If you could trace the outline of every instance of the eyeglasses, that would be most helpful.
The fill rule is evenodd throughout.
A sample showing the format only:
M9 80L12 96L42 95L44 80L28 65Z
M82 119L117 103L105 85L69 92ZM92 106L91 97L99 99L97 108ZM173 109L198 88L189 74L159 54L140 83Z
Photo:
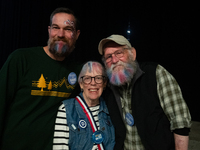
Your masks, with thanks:
M83 76L81 77L83 82L83 83L88 84L90 84L92 82L92 78L94 78L95 83L99 84L103 83L104 79L105 81L105 76L99 75L94 77L88 76Z
M126 49L130 49L128 48L124 48L119 50L118 50L113 53L108 55L105 57L104 58L106 62L107 63L111 62L113 58L112 56L113 54L118 58L120 58L124 56L124 50Z

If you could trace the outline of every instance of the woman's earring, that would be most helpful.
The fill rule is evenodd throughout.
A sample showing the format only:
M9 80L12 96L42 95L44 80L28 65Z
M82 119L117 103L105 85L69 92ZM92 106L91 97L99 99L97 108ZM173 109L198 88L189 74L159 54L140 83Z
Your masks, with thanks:
M83 92L83 89L81 87L81 92Z

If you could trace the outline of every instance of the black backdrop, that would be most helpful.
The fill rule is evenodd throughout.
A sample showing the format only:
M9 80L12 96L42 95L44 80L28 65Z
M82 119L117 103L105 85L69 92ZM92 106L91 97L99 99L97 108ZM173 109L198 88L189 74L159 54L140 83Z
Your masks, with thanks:
M130 23L131 34L130 37L130 41L137 51L137 61L151 61L160 63L163 66L176 78L182 90L185 99L192 115L192 120L200 121L200 100L198 94L199 90L200 64L198 60L199 58L197 43L199 44L198 25L199 19L198 4L196 3L185 1L184 2L173 0L164 1L162 0L154 2L138 0L125 0L121 1L109 0L102 0L98 1L92 0L29 0L0 0L0 7L0 69L10 53L19 48L38 46L45 46L47 42L48 36L47 28L49 24L49 17L51 12L58 7L67 7L73 9L78 16L81 22L81 35L77 42L75 51L72 56L76 59L82 62L89 60L94 60L101 61L101 57L98 53L97 48L99 41L103 38L113 34L121 34L127 37L127 32L128 24Z

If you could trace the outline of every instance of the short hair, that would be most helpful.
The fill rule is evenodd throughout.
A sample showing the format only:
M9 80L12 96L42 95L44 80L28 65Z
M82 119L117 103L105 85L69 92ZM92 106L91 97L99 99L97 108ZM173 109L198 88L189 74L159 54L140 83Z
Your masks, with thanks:
M102 76L107 77L106 74L105 68L98 62L96 61L90 61L86 62L83 66L78 78L78 82L80 83L81 81L81 77L85 75L87 72L91 72L95 70L97 73L100 73L101 71L102 75ZM106 78L105 79L106 81Z
M50 27L52 24L52 19L55 14L60 13L66 13L74 16L75 20L75 26L76 30L79 30L80 28L80 23L78 19L75 15L75 14L71 9L63 7L58 7L60 8L57 8L51 13L50 18Z

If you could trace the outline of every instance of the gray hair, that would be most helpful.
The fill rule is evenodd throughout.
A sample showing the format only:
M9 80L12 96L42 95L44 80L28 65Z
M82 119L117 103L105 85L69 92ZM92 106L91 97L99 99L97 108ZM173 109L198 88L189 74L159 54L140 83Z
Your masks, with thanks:
M92 73L90 72L96 71L97 73L101 73L103 77L104 76L107 77L104 67L98 62L96 61L90 61L86 62L83 66L78 78L78 81L79 83L82 82L81 79L81 77L85 75L87 72Z

